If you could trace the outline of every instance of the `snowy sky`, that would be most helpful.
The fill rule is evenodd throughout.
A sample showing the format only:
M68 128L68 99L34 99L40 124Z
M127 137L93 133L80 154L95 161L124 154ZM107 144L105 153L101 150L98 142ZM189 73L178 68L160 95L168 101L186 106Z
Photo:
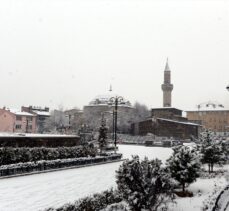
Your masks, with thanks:
M211 100L217 101L229 107L229 93L225 88L229 83L229 1L190 0L63 0L0 0L0 69L1 73L0 94L0 106L17 107L24 105L49 106L53 109L61 104L66 108L77 106L81 108L96 96L107 92L111 82L115 92L127 98L133 103L137 101L145 104L149 107L160 107L162 103L162 94L161 87L166 59L168 56L174 88L172 105L182 109L194 108L197 104Z

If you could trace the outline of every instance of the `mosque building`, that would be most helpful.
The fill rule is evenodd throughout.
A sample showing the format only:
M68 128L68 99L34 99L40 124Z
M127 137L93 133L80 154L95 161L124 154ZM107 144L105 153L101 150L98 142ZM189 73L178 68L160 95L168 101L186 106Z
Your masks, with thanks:
M200 124L194 122L188 121L188 119L182 116L182 110L172 107L172 96L173 84L171 84L171 71L169 67L168 60L167 59L164 71L164 79L163 83L161 87L163 92L163 108L155 108L151 109L151 117L146 119L146 120L134 123L131 126L131 130L134 135L145 135L149 133L156 135L156 136L171 137L184 140L184 139L197 138L199 134L200 130Z
M98 128L101 122L102 115L106 120L106 122L107 126L111 129L112 128L113 120L113 113L115 105L113 101L111 100L115 98L115 97L119 97L118 110L118 126L119 132L123 132L125 133L129 131L130 124L131 118L133 118L134 109L132 105L129 100L126 99L122 96L115 94L112 92L112 88L110 88L109 93L108 93L101 95L96 96L95 98L90 101L88 105L84 106L83 110L84 116L85 119L88 125L90 125L94 128Z

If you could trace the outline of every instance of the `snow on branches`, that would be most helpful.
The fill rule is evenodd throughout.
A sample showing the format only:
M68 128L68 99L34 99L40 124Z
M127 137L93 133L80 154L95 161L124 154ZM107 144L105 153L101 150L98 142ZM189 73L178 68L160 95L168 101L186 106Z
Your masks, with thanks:
M203 132L201 135L199 147L200 152L202 156L202 160L201 158L202 163L204 163L208 164L208 169L209 173L212 173L213 171L214 164L221 164L226 161L227 151L226 147L222 141L220 140L215 140L212 132L208 131Z
M129 205L130 209L134 211L138 211L143 209L147 210L154 211L158 210L160 206L166 206L166 202L173 198L173 191L174 183L171 179L171 177L169 173L166 169L162 167L162 163L159 159L151 160L145 159L141 161L138 156L133 156L131 160L126 160L119 168L116 172L116 174L118 189L122 195Z
M185 186L195 181L199 174L201 166L200 162L200 158L195 150L196 149L191 149L187 146L180 146L172 148L174 151L172 155L167 161L168 168L170 171L172 177L179 182L182 187L183 191L184 193L185 191Z

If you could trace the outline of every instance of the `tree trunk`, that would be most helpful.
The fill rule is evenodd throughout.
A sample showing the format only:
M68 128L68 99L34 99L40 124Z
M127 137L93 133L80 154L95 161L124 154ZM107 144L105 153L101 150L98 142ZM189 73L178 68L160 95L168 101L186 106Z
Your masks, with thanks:
M183 194L185 191L185 183L183 183L182 186Z
M210 175L211 172L211 167L210 169L211 164L209 162L208 167L208 171Z

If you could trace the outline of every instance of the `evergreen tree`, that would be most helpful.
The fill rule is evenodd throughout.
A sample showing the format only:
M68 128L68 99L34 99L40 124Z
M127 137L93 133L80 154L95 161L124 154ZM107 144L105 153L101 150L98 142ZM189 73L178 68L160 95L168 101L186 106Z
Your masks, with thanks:
M190 183L194 182L199 175L200 168L201 166L199 157L195 151L186 146L179 146L173 148L174 151L171 157L167 160L167 164L169 169L171 173L171 176L181 184L183 191L184 193L185 191L185 186Z
M107 136L108 128L106 127L106 123L104 119L102 117L101 125L99 129L99 135L98 139L100 151L101 154L102 152L106 146L107 144Z
M165 205L168 200L172 198L173 186L174 183L172 182L171 177L168 173L165 168L162 168L160 160L153 160L149 161L146 157L143 161L140 161L138 156L133 156L132 160L127 160L123 162L123 163L116 172L116 174L118 189L124 199L129 205L131 210L136 211L143 210L141 209L147 210L154 211L158 210L160 206Z
M226 149L224 145L221 140L214 140L214 138L213 133L208 130L201 134L200 144L199 148L202 155L202 162L208 164L208 169L209 173L213 172L214 163L215 164L220 164L225 161L226 157Z

